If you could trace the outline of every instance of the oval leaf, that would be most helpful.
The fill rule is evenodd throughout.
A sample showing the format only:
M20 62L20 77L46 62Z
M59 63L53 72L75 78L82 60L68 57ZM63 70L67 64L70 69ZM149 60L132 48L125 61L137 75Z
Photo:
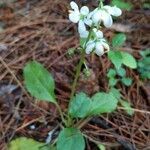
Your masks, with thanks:
M114 78L116 75L116 70L114 69L109 69L108 74L107 72L107 77L110 78Z
M45 150L49 150L47 149L51 150L50 147L46 146L45 147L45 143L38 142L32 139L24 137L19 137L21 138L18 138L14 140L11 141L8 146L8 150L28 150L26 149L35 150L40 150L38 149Z
M75 128L66 128L62 130L59 135L57 143L57 150L84 150L85 148L85 142L83 137L80 131L81 130L79 130Z
M118 75L122 77L124 77L126 74L126 70L125 69L120 67L120 68L116 70Z
M113 87L117 84L118 80L114 78L109 78L109 86L112 87Z
M113 94L114 93L109 92L111 93L107 93L99 92L101 93L96 93L92 98L93 102L92 103L90 114L91 115L97 115L103 113L107 113L111 112L115 110L117 106L118 100Z
M124 85L129 86L132 84L132 78L127 77L123 77L121 80Z
M133 69L137 68L137 63L134 57L130 54L125 52L121 52L121 53L123 60L123 64L127 66L128 67L132 68Z
M116 69L119 69L121 67L122 63L122 56L120 51L109 51L108 54L108 56L111 61L114 65Z
M119 47L123 45L125 43L126 39L126 35L122 33L118 33L120 34L117 34L113 37L112 42L112 46L115 47Z
M52 75L39 63L35 61L32 61L27 64L24 69L24 73L25 85L27 89L30 93L31 95L40 100L48 101L51 102L56 103L55 98L54 90L55 86L55 84Z
M69 114L74 118L78 118L76 117L81 118L82 118L86 117L88 113L90 108L90 104L91 102L89 97L84 93L78 93L80 94L76 94L76 95L71 101L69 108Z

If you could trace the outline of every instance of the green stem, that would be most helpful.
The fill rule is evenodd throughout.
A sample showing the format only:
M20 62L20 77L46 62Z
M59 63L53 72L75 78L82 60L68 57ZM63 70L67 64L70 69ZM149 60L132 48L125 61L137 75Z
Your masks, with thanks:
M59 105L57 104L59 103L55 103L56 107L60 114L62 121L65 125L67 124L65 119L64 118L63 113Z
M72 99L75 93L77 82L80 75L82 64L84 63L85 53L83 49L79 63L77 67L75 78L72 86L72 92L71 90L70 101Z
M98 0L100 1L99 6L99 8L102 8L103 6L103 0Z
M80 129L85 125L91 120L91 117L87 117L89 118L82 119L74 126L77 127L79 129Z
M81 69L84 62L85 57L85 53L86 45L89 40L90 39L93 27L92 25L89 32L89 34L86 40L83 48L82 49L81 57L78 65L77 68L75 76L75 78L72 85L70 98L69 105L70 107L70 103L75 93L76 89L77 82L80 75ZM70 117L69 112L68 110L68 118L66 126L67 126L67 127L72 125L73 121L74 120Z
M79 63L77 67L75 78L72 86L71 96L70 97L69 105L70 107L70 103L75 93L76 89L77 82L80 75L82 65L84 62L85 56L85 52L83 49L82 52L81 57ZM68 127L72 125L73 119L70 117L69 112L68 110L68 118L66 126Z
M72 87L71 96L70 97L70 101L72 99L74 95L77 82L80 74L82 65L84 62L85 57L85 53L86 45L89 40L90 39L93 27L92 25L89 32L89 34L86 40L83 49L82 47L82 52L79 64L78 64L75 77Z

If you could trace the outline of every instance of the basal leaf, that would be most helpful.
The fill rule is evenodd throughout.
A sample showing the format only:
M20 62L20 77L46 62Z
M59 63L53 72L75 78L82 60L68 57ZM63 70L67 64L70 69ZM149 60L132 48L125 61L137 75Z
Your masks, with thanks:
M89 111L90 107L91 100L90 99L85 93L78 93L80 94L76 94L76 95L71 101L69 108L69 114L74 118L78 118L76 117L81 118L82 118L86 117Z
M134 57L130 54L126 52L121 52L121 53L123 60L123 64L127 66L128 67L132 68L133 69L137 68L137 63Z
M94 102L92 102L90 114L93 115L97 115L103 113L108 113L114 111L116 109L118 101L115 96L111 93L98 92L100 93L96 93L92 98L92 101Z
M123 62L122 61L122 56L120 51L109 51L108 54L108 56L111 61L114 65L116 69L119 69L121 66Z
M122 33L118 33L120 34L117 34L113 37L112 42L112 46L115 47L119 47L123 45L125 43L126 39L126 35Z
M62 130L59 135L57 143L57 150L84 150L85 148L85 142L83 137L80 131L81 130L79 130L75 128L66 128Z
M8 150L40 150L38 149L45 150L53 150L49 148L51 147L45 146L45 143L38 142L32 139L24 137L21 137L16 139L11 141L8 145Z
M27 63L27 65L25 67L23 72L24 72L25 85L27 89L30 93L31 95L40 100L47 101L51 102L56 103L55 98L54 90L55 86L54 80L51 74L39 63L35 61L34 61Z

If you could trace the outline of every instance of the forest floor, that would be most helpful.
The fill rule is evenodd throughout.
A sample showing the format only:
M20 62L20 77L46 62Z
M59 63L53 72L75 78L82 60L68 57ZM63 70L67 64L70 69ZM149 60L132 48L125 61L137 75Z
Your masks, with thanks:
M66 110L71 89L71 84L74 78L75 68L80 58L78 54L72 56L68 56L68 48L77 48L79 45L77 29L76 25L71 23L68 19L69 2L66 0L17 0L13 2L8 2L1 6L0 7L0 150L5 150L9 142L17 137L23 136L32 138L39 141L45 141L48 132L54 128L59 124L59 116L55 107L51 103L35 101L27 92L24 86L22 72L25 65L29 60L36 60L44 65L54 76L56 84L56 93L58 101L62 109ZM126 149L130 150L134 149L145 150L150 150L150 82L147 80L141 80L137 70L126 69L128 76L132 78L133 82L131 86L127 87L119 83L116 85L120 90L122 95L130 102L135 110L134 116L129 116L126 112L118 108L116 111L111 114L103 115L96 117L82 128L82 131L90 137L107 145L107 149ZM127 51L133 55L137 60L142 59L139 52L150 47L150 41L149 43L150 33L147 31L150 30L150 11L142 8L142 1L133 0L134 9L130 11L123 11L123 15L115 22L112 28L104 30L105 35L110 41L116 32L124 32L127 36L127 40L122 50ZM92 56L86 56L87 64L93 74L87 79L83 79L82 73L78 82L77 91L83 91L91 95L98 91L107 91L108 87L108 80L106 75L108 70L112 66L106 54L102 57ZM87 141L87 150L96 150L91 141ZM95 6L95 2L87 1L85 5ZM31 125L35 125L36 129L30 129Z

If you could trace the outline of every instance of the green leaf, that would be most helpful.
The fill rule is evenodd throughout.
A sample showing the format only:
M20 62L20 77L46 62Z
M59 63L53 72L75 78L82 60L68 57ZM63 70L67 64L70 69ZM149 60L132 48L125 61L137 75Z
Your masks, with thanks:
M80 38L80 46L83 48L85 44L86 40L86 38Z
M74 118L78 118L76 117L81 118L82 118L86 117L88 113L90 108L91 102L90 98L84 93L78 93L80 94L76 94L76 95L71 101L69 108L69 114Z
M122 77L124 77L126 74L126 70L124 68L120 67L121 68L117 69L117 74Z
M113 95L114 94L110 93L98 92L100 93L96 93L92 98L93 101L91 107L90 115L97 115L103 113L108 113L114 111L116 109L118 101Z
M145 79L150 79L150 71L143 71L141 75L142 78Z
M116 75L116 71L113 69L109 69L108 74L107 72L107 77L110 78L114 78Z
M123 64L127 66L128 67L132 68L133 69L137 68L137 63L134 57L130 54L125 52L121 52L121 53L123 60Z
M113 78L109 78L109 86L112 87L116 85L118 81L118 80L112 77Z
M148 65L149 67L150 63L150 57L146 57L141 60L139 61L147 68Z
M121 96L121 94L119 90L115 88L111 88L110 90L110 94L111 92L115 98L119 100L120 100Z
M127 86L130 86L132 83L132 79L127 77L125 77L121 79L122 83Z
M85 142L83 137L80 131L81 130L79 130L75 128L64 128L60 133L58 138L57 145L57 150L84 150L85 148Z
M134 114L134 110L132 108L130 103L126 101L122 100L119 101L121 105L126 109L124 110L128 113L127 114L132 116Z
M20 137L22 138L18 138L16 139L11 141L8 146L8 150L29 150L27 149L32 150L40 150L38 149L45 150L49 150L47 149L51 150L53 149L51 149L47 146L45 146L45 143L38 142L32 139L24 137Z
M147 49L143 51L140 51L140 53L142 57L143 58L139 60L138 63L138 71L140 74L143 80L144 79L150 79L150 66L149 68L150 64L150 49Z
M97 145L99 149L100 150L106 150L106 148L103 144L99 144Z
M115 5L121 9L124 9L130 11L133 7L133 5L132 4L128 2L124 2L123 0L112 0L112 3L110 4Z
M27 65L25 67L23 72L24 72L25 85L27 89L30 93L31 95L40 100L48 101L51 102L56 103L55 98L54 90L55 86L54 80L51 74L39 63L35 61L34 61L27 63Z
M120 51L109 51L108 54L108 56L111 61L114 65L116 69L119 69L121 67L122 63L122 56Z
M125 43L126 39L126 35L122 33L118 33L120 34L117 34L113 37L112 42L112 46L115 47L119 47L123 45Z
M140 51L140 55L144 58L150 55L150 49L144 49L146 50Z

